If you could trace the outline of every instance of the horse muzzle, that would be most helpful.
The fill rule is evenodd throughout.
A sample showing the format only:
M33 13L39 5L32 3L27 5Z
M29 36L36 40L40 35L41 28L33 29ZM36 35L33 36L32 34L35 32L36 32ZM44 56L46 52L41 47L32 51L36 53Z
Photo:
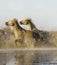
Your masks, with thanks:
M8 22L4 23L7 25L8 25Z

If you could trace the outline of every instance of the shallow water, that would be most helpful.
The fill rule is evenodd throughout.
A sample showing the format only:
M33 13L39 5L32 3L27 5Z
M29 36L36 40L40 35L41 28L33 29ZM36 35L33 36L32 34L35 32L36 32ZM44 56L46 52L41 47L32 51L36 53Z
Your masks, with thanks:
M9 52L0 52L0 65L57 65L57 51L17 51L11 52L13 51Z

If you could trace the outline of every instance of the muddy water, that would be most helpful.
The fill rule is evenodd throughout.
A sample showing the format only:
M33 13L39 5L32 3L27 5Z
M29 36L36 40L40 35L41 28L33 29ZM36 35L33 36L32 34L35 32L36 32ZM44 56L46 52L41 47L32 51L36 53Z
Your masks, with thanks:
M15 51L13 52L0 52L0 65L57 65L57 51Z

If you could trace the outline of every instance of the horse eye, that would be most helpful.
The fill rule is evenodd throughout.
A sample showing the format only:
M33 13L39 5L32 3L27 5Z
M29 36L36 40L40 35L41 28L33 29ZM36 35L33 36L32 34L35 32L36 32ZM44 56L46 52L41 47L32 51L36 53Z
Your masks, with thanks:
M30 20L29 21L28 19L26 24L29 24Z
M26 26L28 23L27 21Z

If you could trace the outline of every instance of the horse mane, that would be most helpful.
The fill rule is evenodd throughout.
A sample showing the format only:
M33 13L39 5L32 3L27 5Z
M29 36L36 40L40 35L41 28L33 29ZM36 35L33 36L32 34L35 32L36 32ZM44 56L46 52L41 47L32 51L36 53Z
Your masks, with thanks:
M16 24L18 28L24 30L24 31L26 30L22 28L18 22L17 18L15 21L16 21Z
M31 18L27 18L28 22L30 23L31 29L32 30L38 30L34 23L32 22Z
M37 29L35 25L30 18L30 22L29 20L31 27L32 30Z

